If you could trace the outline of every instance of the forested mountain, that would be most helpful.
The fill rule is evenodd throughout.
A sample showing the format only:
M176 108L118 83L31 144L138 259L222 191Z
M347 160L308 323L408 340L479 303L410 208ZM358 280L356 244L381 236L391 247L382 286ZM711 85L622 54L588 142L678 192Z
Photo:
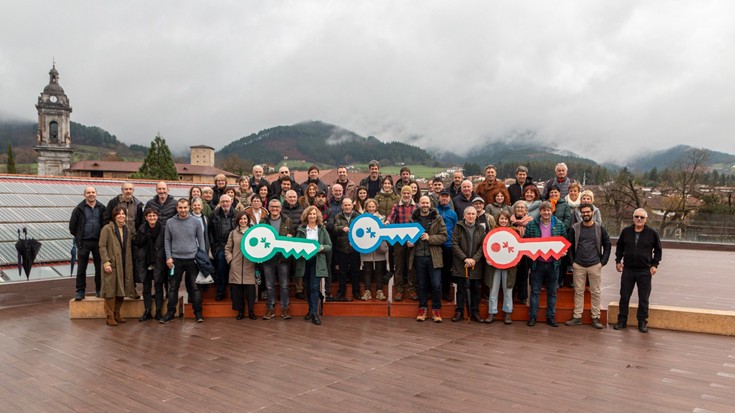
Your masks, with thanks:
M290 159L333 165L357 163L366 163L373 159L388 163L431 164L435 162L431 155L422 148L398 142L384 143L372 136L366 138L337 126L317 121L311 121L288 126L279 126L263 130L232 142L216 153L216 157L222 159L232 155L253 161L275 163L286 157Z
M139 145L133 145L129 146L119 141L118 138L100 127L83 125L72 121L71 125L72 146L79 150L83 146L105 149L105 156L110 153L115 153L115 159L135 160L144 158L146 148ZM12 120L8 121L0 120L0 147L4 152L11 143L15 154L16 162L21 163L35 162L36 154L33 148L36 143L37 122ZM74 160L85 159L88 151L84 150L75 151ZM99 156L100 151L92 151L90 156Z
M629 160L627 164L629 168L634 171L647 171L654 168L661 170L670 167L675 167L675 164L685 156L687 151L696 148L686 145L678 145L667 149L655 152ZM712 169L717 170L721 173L732 174L735 163L735 156L731 154L705 149L707 156L707 163Z

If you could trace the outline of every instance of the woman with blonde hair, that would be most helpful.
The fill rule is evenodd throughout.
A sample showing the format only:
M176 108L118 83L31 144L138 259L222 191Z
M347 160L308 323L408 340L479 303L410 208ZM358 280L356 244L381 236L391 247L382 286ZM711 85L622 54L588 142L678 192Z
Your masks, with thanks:
M588 204L592 205L593 213L593 221L598 224L602 226L602 221L601 214L600 210L594 205L594 195L592 191L588 190L584 190L580 195L580 200L581 204ZM581 214L577 208L572 216L572 225L578 222L582 222Z
M326 254L331 251L332 247L331 241L327 230L323 222L323 218L321 213L315 206L311 205L304 210L301 216L301 223L296 232L296 237L317 241L320 245L318 252L315 256L307 260L303 259L298 259L296 263L295 276L304 279L304 288L308 302L309 310L308 314L305 316L305 320L310 320L316 325L320 325L321 321L318 314L318 305L320 293L320 280L328 277L328 270Z

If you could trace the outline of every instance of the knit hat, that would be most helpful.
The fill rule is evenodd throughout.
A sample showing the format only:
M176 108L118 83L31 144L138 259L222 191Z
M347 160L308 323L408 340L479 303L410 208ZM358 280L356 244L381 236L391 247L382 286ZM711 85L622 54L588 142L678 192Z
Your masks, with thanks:
M402 193L406 192L410 194L411 194L412 191L410 186L408 185L404 185L401 190L401 194L404 194Z

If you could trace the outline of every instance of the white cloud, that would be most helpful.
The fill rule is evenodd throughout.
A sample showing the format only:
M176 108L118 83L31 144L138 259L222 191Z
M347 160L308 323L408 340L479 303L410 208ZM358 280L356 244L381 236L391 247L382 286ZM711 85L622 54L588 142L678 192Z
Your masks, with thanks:
M418 137L422 145L463 151L494 138L507 136L518 130L534 130L540 139L603 162L687 142L734 153L735 53L732 48L735 32L729 18L735 14L735 3L724 1L686 2L655 1L581 2L493 2L481 1L363 2L299 1L253 2L140 1L119 3L88 1L65 3L38 0L7 6L0 18L4 33L0 41L0 113L34 120L36 97L46 83L52 57L56 58L62 84L72 101L74 121L103 127L127 143L147 144L159 131L175 149L205 143L220 148L231 141L264 128L310 120L321 120L388 141Z

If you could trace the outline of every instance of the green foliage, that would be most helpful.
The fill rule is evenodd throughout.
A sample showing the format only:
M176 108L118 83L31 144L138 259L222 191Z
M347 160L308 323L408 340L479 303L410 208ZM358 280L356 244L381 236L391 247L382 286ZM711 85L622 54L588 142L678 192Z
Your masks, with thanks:
M116 136L97 126L87 126L74 122L70 122L71 130L72 144L101 146L108 148L113 148L121 145Z
M483 168L479 165L480 164L467 162L463 166L463 172L464 176L484 175L482 169Z
M139 153L145 156L148 152L148 148L142 145L135 144L131 144L129 147L130 151L133 152Z
M165 140L158 134L152 142L145 159L141 167L138 172L131 175L131 178L141 179L164 180L178 180L179 178L170 150Z
M9 142L8 147L6 165L7 163L7 173L11 174L15 174L17 173L14 155L12 150L12 146Z

